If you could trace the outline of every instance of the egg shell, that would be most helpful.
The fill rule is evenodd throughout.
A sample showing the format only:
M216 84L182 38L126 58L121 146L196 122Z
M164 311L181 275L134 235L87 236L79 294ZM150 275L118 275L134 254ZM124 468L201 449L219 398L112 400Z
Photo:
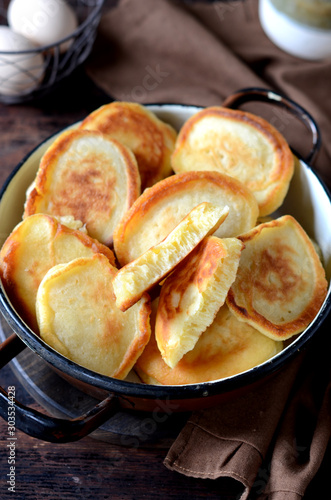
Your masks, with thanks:
M42 80L44 76L44 58L39 52L14 53L16 52L36 50L36 48L31 42L21 35L12 31L8 26L0 26L0 93L4 95L11 96L25 94L36 88Z
M8 9L7 18L9 26L16 32L21 34L39 46L46 46L55 44L75 31L78 25L77 16L71 7L63 0L11 0ZM60 45L60 51L65 52L73 40L69 40Z

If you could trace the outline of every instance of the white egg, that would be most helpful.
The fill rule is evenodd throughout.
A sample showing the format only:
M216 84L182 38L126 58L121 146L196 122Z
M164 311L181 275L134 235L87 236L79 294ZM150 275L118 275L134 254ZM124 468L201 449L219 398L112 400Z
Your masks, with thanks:
M9 26L15 31L21 34L40 46L45 46L54 44L68 36L76 29L78 24L76 15L72 8L63 0L11 0L8 9L7 17ZM70 40L66 43L61 44L61 52L66 51L71 42Z
M31 42L21 35L12 31L8 26L0 26L0 92L4 95L11 96L24 94L32 90L37 87L43 78L44 74L44 58L40 53L30 52L17 54L13 52L29 51L36 48Z

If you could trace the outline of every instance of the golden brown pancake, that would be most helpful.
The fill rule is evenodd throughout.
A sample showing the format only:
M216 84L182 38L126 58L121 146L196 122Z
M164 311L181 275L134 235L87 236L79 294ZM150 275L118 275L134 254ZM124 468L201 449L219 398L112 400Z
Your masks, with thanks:
M150 300L146 294L135 306L125 313L119 311L115 304L115 299L112 287L112 280L117 271L103 254L96 254L92 257L75 259L67 264L60 264L52 268L44 277L39 287L36 301L38 322L42 339L63 355L84 367L105 375L122 379L128 374L150 338L150 326L149 322L150 308Z
M97 132L85 130L70 130L62 133L51 145L42 157L33 188L28 191L25 207L24 217L37 213L44 213L60 216L70 215L86 224L88 232L92 237L107 245L112 244L113 232L115 227L140 193L140 179L137 164L133 153L120 143Z
M162 285L156 317L155 332L156 340L163 359L170 368L175 367L184 354L193 349L200 336L213 321L218 311L225 301L229 288L235 279L243 244L238 238L221 239L211 236L204 239L175 269Z
M175 142L177 135L176 131L169 125L157 118L157 116L145 107L137 103L125 102L112 102L101 107L94 111L83 120L81 127L85 129L97 130L119 141L131 149L135 155L138 163L141 178L142 190L147 187L164 178L172 173L172 169L170 161L171 154L174 148Z
M172 166L176 173L194 170L215 170L232 176L244 183L254 194L257 200L261 216L268 215L277 209L282 203L288 190L289 184L294 171L294 157L284 137L270 124L262 118L247 112L214 106L206 108L189 118L180 131L172 157Z
M201 335L193 350L184 355L175 368L170 368L164 361L158 348L153 331L149 342L136 364L135 369L142 381L149 384L166 385L196 384L229 377L250 369L264 362L282 350L282 342L277 342L263 335L251 326L236 319L225 305L219 310L213 323Z
M23 222L16 226L5 242L0 252L0 274L3 286L10 300L20 316L33 331L38 332L35 309L35 303L38 287L42 279L48 270L59 263L64 263L78 257L89 257L97 253L105 254L110 263L114 265L115 260L112 251L80 230L72 229L62 224L54 217L42 214L37 214L26 218ZM71 225L78 227L77 222L70 221Z
M135 260L120 269L114 279L113 285L116 298L116 303L119 308L124 311L133 305L141 297L143 293L148 291L156 284L163 280L200 242L204 238L215 231L226 218L228 213L228 207L221 207L205 202L195 207L167 236L164 240L149 249Z
M310 239L297 221L292 216L286 215L267 223L261 224L247 233L238 237L243 241L245 247L242 253L236 279L230 289L227 299L227 304L238 319L247 322L269 337L276 339L287 339L307 328L318 312L327 294L327 283L321 262Z
M226 205L229 206L229 213L227 218L214 235L220 237L235 237L255 226L258 215L258 208L256 200L250 191L238 180L217 172L192 172L174 175L157 183L142 194L132 206L114 232L114 244L115 252L120 263L124 265L133 260L166 237L179 222L197 205L203 202L209 202L222 207Z

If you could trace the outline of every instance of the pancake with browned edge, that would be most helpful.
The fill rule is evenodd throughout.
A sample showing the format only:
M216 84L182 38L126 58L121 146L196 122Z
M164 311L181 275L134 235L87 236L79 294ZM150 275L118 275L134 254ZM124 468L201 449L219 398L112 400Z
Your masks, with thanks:
M142 191L156 182L166 177L172 173L172 169L170 160L177 135L176 131L168 124L158 118L155 114L145 107L137 103L127 102L118 102L116 101L102 106L91 113L83 120L81 127L85 129L96 130L116 139L131 149L135 155L138 165L141 178Z
M89 236L84 231L77 229L72 229L61 223L52 216L41 214L29 216L16 226L6 240L0 252L0 274L3 286L9 298L19 315L33 331L38 332L35 309L35 303L38 287L42 279L48 270L58 264L68 262L78 257L89 257L97 253L104 254L111 264L115 263L114 255L110 249ZM83 224L71 221L71 225L77 228Z
M116 298L117 305L121 310L125 310L133 305L141 296L144 292L148 291L156 284L162 280L207 236L214 233L227 217L229 211L228 207L220 207L206 202L200 204L190 211L188 215L182 219L178 225L170 232L164 240L149 249L136 259L120 269L114 279L113 285Z
M280 132L264 119L249 112L214 106L206 108L190 117L181 129L176 142L175 150L172 156L172 166L176 173L199 170L214 170L232 176L239 180L252 191L258 203L261 216L268 215L277 209L282 203L288 190L290 181L294 171L294 158L286 140Z
M265 336L249 325L239 321L229 310L225 304L218 312L214 321L200 337L193 350L184 355L174 368L170 368L164 361L159 350L153 332L149 342L136 364L135 369L142 381L149 384L168 385L197 384L229 377L250 369L264 362L282 350L282 342L277 342Z
M104 136L100 133L86 130L70 130L62 133L50 146L42 158L33 187L29 191L25 205L24 217L37 213L44 213L60 216L71 215L85 224L89 234L94 238L107 245L112 244L114 229L120 221L125 213L140 194L140 179L137 164L133 153L119 142Z
M194 207L203 202L208 202L220 207L229 206L229 213L226 219L216 231L214 236L223 237L234 237L254 227L259 213L257 203L253 195L240 181L218 172L196 172L192 171L172 176L159 182L144 192L135 202L117 227L114 233L114 247L116 255L121 265L125 265L165 238L173 229Z
M39 286L36 303L37 315L41 338L61 354L82 366L101 374L121 379L125 378L142 352L150 337L150 301L147 294L134 306L124 314L116 307L112 284L113 278L117 271L103 254L97 254L89 258L78 258L66 264L60 264L52 268L45 276Z
M205 238L175 269L162 285L156 316L155 333L157 343L163 358L169 367L174 368L186 352L192 350L203 332L213 321L218 311L225 301L228 291L236 276L243 244L239 239L235 238L220 239L214 236Z
M261 224L244 235L239 236L245 246L242 252L236 279L229 291L227 299L227 304L238 319L247 322L266 335L277 340L287 339L305 330L318 313L327 294L327 283L323 266L309 237L299 223L289 214L269 222Z

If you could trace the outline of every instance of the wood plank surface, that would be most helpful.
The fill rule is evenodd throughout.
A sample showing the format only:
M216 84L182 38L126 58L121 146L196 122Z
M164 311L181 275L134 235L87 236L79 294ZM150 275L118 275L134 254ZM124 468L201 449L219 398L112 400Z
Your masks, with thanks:
M167 450L126 447L114 445L88 437L71 444L51 444L27 436L20 431L16 431L16 495L7 490L6 475L10 470L7 462L8 452L6 448L7 424L1 418L0 425L1 446L0 451L0 469L1 499L13 498L21 500L43 500L47 498L56 500L97 499L123 500L128 499L177 499L181 498L234 500L238 492L233 481L207 481L184 477L165 468L163 461ZM8 366L0 372L0 386L15 385L18 399L36 409L41 409L23 390Z

